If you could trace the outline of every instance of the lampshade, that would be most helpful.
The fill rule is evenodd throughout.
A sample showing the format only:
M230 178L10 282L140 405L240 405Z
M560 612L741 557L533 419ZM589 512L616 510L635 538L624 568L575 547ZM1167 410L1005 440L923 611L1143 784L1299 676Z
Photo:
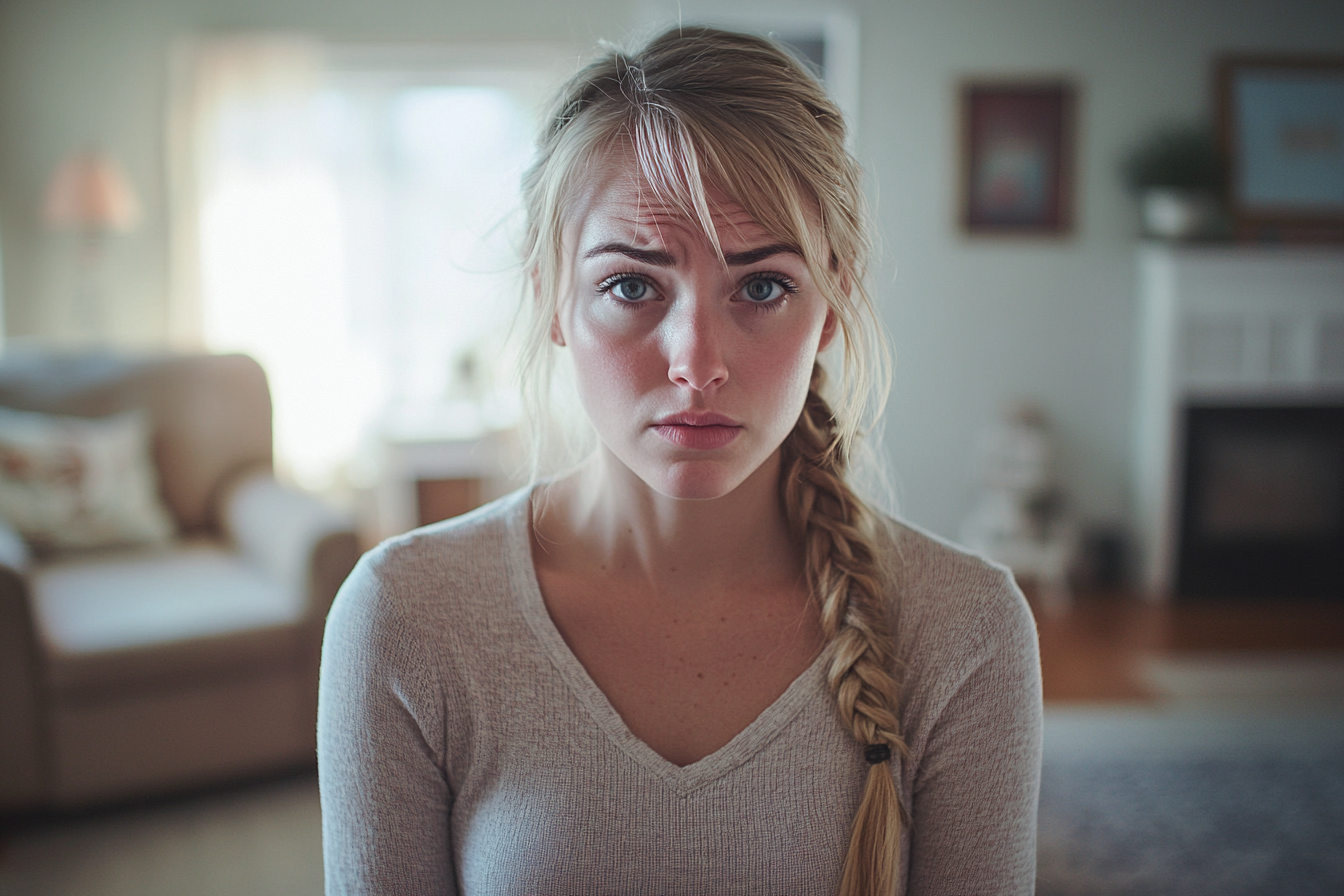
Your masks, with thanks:
M124 231L132 229L139 222L140 208L134 190L118 164L104 153L84 152L69 157L59 165L48 184L44 204L44 217L49 225L58 228L88 231Z

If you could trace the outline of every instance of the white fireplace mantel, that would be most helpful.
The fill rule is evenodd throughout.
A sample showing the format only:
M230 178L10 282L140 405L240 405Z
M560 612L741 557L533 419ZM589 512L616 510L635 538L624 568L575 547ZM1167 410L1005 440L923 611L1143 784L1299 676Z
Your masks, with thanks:
M1344 248L1184 247L1150 243L1139 250L1139 356L1132 453L1133 488L1144 584L1149 595L1159 600L1169 593L1174 582L1183 466L1183 408L1192 403L1246 403L1271 404L1344 398Z

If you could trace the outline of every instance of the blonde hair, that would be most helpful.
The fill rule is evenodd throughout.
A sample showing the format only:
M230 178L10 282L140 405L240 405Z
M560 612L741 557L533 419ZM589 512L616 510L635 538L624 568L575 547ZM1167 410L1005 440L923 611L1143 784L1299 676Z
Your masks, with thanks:
M522 379L534 420L542 417L548 404L554 348L548 335L561 296L566 212L596 162L613 150L629 151L654 194L698 226L718 250L708 197L711 189L737 203L772 235L800 248L811 276L837 319L843 355L835 408L824 398L826 375L817 363L803 412L782 446L781 496L789 526L803 549L806 574L829 647L828 679L842 720L870 760L864 794L854 822L840 893L851 896L895 893L898 875L901 827L905 818L886 756L906 752L898 729L898 689L874 535L874 515L845 481L854 441L879 415L888 384L888 348L865 285L871 245L860 168L845 147L846 131L840 112L815 79L784 48L764 38L703 28L675 28L630 53L611 51L583 69L563 87L540 135L538 157L523 180L527 227L523 257L535 287L534 315L523 351ZM548 446L534 437L534 458Z

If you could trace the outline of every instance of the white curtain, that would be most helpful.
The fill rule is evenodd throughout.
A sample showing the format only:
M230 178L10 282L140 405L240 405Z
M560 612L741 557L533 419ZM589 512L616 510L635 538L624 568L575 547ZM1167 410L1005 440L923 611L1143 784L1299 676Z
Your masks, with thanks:
M394 48L351 50L294 37L259 36L195 41L177 52L171 138L174 179L174 337L179 345L253 354L268 371L275 408L277 463L301 485L321 489L348 475L369 440L443 436L505 426L516 416L504 338L522 289L515 263L518 179L530 155L535 102L558 76L532 54L493 53L453 66L417 47L409 61Z
M213 351L242 351L255 357L267 370L273 400L277 459L282 472L311 487L324 488L357 446L380 389L370 357L350 339L339 192L322 159L317 100L322 71L320 47L305 39L268 36L221 39L181 47L174 141L174 336L179 345L197 345Z

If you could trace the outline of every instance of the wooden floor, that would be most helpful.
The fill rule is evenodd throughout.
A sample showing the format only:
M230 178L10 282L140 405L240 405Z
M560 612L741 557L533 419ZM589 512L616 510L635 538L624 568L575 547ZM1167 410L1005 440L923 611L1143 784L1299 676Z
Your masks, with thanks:
M1094 702L1143 700L1155 697L1139 681L1134 673L1136 662L1145 656L1203 651L1267 652L1298 651L1344 651L1344 599L1331 602L1246 601L1204 601L1158 605L1126 592L1088 593L1077 595L1070 609L1048 612L1027 591L1036 615L1040 640L1044 696L1047 702Z

